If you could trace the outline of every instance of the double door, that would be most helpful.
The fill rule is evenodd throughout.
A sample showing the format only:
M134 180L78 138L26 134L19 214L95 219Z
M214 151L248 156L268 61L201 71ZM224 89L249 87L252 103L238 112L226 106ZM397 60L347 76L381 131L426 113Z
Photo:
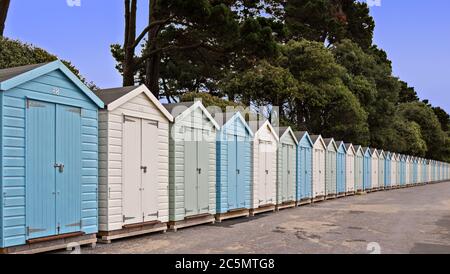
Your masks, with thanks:
M255 183L258 183L258 201L260 206L268 204L274 202L272 196L272 192L274 179L273 164L274 155L273 150L273 143L269 141L265 141L259 140L259 150L258 154L259 160L259 166L258 168L259 172L258 181Z
M295 201L294 181L295 161L293 161L293 157L295 157L295 150L293 145L286 144L282 144L282 167L281 174L282 178L280 186L281 202L286 202Z
M157 142L158 138L158 122L134 117L124 116L123 133L123 187L122 191L123 221L124 225L156 221L158 218L158 150Z
M309 198L312 196L311 189L312 191L312 183L311 164L312 156L311 152L311 148L299 147L298 150L299 150L298 157L299 157L298 162L299 160L298 183L300 184L299 188L300 190L299 197L300 199Z
M209 161L210 157L209 150L209 142L204 138L209 133L205 130L194 128L187 128L186 126L185 131L184 154L184 183L185 215L186 217L209 213L209 182L208 178L209 172Z
M245 208L245 191L246 193L245 187L246 185L244 173L246 164L244 155L246 151L245 142L242 138L235 135L230 135L227 139L227 160L228 172L227 174L228 182L227 186L228 207L229 210L234 210L238 209Z
M81 109L74 107L39 101L28 100L26 110L26 239L32 239L81 231L82 224L81 219L81 175L82 171L81 150Z

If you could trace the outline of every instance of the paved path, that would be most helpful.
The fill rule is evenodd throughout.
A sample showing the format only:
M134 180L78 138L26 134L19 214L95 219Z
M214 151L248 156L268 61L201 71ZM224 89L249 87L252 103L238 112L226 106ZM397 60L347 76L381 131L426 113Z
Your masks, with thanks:
M83 253L282 253L367 253L368 243L375 242L379 244L382 253L450 253L450 182L350 197L317 204L249 218L226 221L220 224L195 227L180 230L176 233L171 232L116 241L109 245L100 245L95 249L83 249Z

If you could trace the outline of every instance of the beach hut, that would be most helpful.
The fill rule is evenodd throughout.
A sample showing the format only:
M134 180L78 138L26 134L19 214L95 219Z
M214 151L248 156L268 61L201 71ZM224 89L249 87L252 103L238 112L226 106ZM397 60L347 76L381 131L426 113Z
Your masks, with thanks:
M378 179L379 171L379 153L377 149L371 149L370 152L372 157L371 162L371 186L371 190L378 190L379 185L378 187L379 177Z
M312 189L313 197L313 202L317 201L324 200L325 196L325 166L326 162L325 157L325 153L327 148L323 139L320 135L312 135L311 139L314 145L313 148L313 185Z
M337 153L336 170L337 190L336 192L338 197L340 197L345 196L346 192L346 155L347 153L345 143L342 141L340 141L336 143L338 148Z
M412 156L406 156L405 171L406 169L405 176L405 181L407 185L411 184L412 180Z
M312 158L313 144L308 132L304 131L300 132L295 132L295 135L298 141L297 154L297 204L300 205L311 203L312 199Z
M432 169L431 160L427 159L426 162L427 175L426 180L426 184L430 183L431 181L432 183Z
M355 165L356 151L354 146L350 143L351 144L345 144L346 156L346 177L345 175L346 181L346 195L353 195L355 192L355 181L356 177L355 170Z
M362 192L364 189L364 152L362 146L356 144L355 149L355 192Z
M385 155L385 174L384 187L387 188L391 188L391 173L392 165L391 161L392 157L392 153L390 152L386 152Z
M114 239L167 230L167 223L169 219L169 197L168 193L169 179L169 125L173 120L172 115L167 111L153 94L144 85L100 90L94 93L104 102L105 108L99 112L99 161L99 231L98 236L102 242L109 243Z
M218 124L199 100L194 102L187 102L163 105L174 118L174 123L170 124L169 153L169 228L175 231L180 228L201 224L215 222L216 206L216 143L217 133L220 128Z
M80 245L95 244L98 230L98 109L104 107L103 102L60 61L31 65L0 70L0 121L1 147L0 160L2 164L0 168L0 253L35 253L64 248L71 242L76 242Z
M336 197L337 185L337 175L336 177L337 171L336 166L337 150L337 146L333 138L325 138L324 141L327 147L325 155L326 162L325 169L326 176L325 179L326 184L325 185L325 191L326 199L331 199Z
M397 153L392 153L391 156L391 187L396 188L397 188L399 184L398 179L398 169L399 167L398 162L398 158Z
M283 209L296 206L296 186L297 166L296 162L297 154L297 148L298 142L293 131L290 127L281 127L279 130L280 141L278 145L278 153L277 161L278 165L277 169L278 174L277 187L277 210Z
M427 160L423 158L421 160L422 164L421 162L422 168L422 177L421 184L424 184L428 182L428 171Z
M253 133L244 118L240 112L224 113L220 111L218 112L211 112L211 114L219 125L220 129L217 135L216 152L216 160L217 164L216 171L217 188L216 197L217 204L216 207L216 221L220 222L226 219L241 217L248 217L250 213L251 203L252 173L252 149Z
M418 156L416 160L417 162L417 177L416 184L421 184L422 182L423 173L422 164L422 159L419 157Z
M277 169L277 151L279 138L275 130L267 119L260 127L256 127L253 142L253 175L251 215L269 211L274 211L276 203Z
M384 189L385 181L385 154L383 150L379 150L381 151L378 151L378 188L380 189Z
M372 187L372 157L370 148L366 147L363 148L364 156L363 176L363 190L366 191L370 191Z

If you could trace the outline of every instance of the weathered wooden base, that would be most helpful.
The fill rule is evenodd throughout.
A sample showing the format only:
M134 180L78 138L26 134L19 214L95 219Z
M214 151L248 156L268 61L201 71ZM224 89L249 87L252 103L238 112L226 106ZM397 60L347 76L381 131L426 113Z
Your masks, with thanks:
M335 198L337 197L336 194L329 194L324 198L327 200L337 199Z
M383 190L386 191L388 191L392 189L392 187L390 186L385 186Z
M317 203L325 201L325 196L316 196L316 197L312 199L313 204L314 203Z
M175 232L179 229L189 227L205 224L214 224L215 220L214 215L208 214L204 214L206 215L202 215L185 218L185 220L179 221L169 221L168 226L169 230L171 230Z
M340 193L336 195L337 198L341 198L346 196L346 193Z
M216 221L220 223L221 222L228 219L231 219L243 217L249 217L250 215L249 209L241 209L239 210L232 211L225 213L219 213L215 215L215 217Z
M356 195L365 195L368 193L365 191L360 191L356 192Z
M250 216L254 216L258 214L269 212L275 212L276 208L276 206L274 205L268 205L266 206L262 206L258 208L252 209L250 209Z
M276 205L276 211L279 211L285 209L296 207L296 202L294 201L289 201L291 202L286 202L282 204Z
M114 240L124 238L137 236L145 234L160 232L167 232L167 223L162 223L158 222L153 224L144 224L146 223L135 225L136 226L124 227L123 229L111 231L101 231L97 234L98 242L106 244L110 244Z
M346 191L345 196L354 196L355 195L355 191L349 191L351 192L347 192Z
M34 254L47 252L64 249L71 248L79 247L89 245L93 248L95 248L97 241L96 234L87 234L89 235L84 235L72 237L61 238L53 240L45 241L37 241L34 243L29 243L25 245L11 247L0 249L0 254Z
M296 204L297 208L299 206L308 205L312 203L313 202L311 198L305 198L307 199L303 199L297 202Z

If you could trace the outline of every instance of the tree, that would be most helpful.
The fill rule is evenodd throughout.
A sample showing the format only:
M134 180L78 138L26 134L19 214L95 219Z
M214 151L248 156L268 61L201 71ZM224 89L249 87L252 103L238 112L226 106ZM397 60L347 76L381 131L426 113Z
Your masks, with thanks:
M328 50L320 43L303 40L299 41L291 41L282 47L282 56L279 61L280 65L290 71L298 83L299 91L300 96L296 96L292 98L293 102L290 108L289 120L294 124L311 132L318 133L355 143L368 144L368 137L367 114L361 106L357 99L344 84L342 79L345 75L345 69L336 62L332 53Z
M222 82L222 86L224 93L229 94L235 93L237 99L246 105L251 105L258 111L261 107L272 106L280 107L280 119L285 120L288 114L286 109L293 102L289 101L295 98L299 98L303 95L299 93L298 83L288 69L273 65L264 59L254 67L242 73L234 74Z
M400 116L409 121L417 123L420 127L422 136L426 143L428 150L426 154L427 158L434 158L438 160L441 160L445 158L444 151L447 139L448 138L444 131L441 129L441 125L433 110L428 106L421 102L413 102L409 103L406 103L399 105L398 109Z
M10 4L10 0L0 0L0 37L3 37L5 27L5 23L7 18L7 16L9 9Z
M15 67L33 64L45 63L54 61L59 59L54 55L49 53L45 50L35 46L28 44L23 43L19 41L0 37L0 48L2 49L0 52L0 69ZM79 70L72 65L69 61L61 60L69 69L83 81L86 85L92 89L97 89L94 83L88 81L80 74Z
M441 125L442 130L450 133L450 116L445 110L440 107L434 107L432 108L439 121Z
M364 49L368 48L372 45L373 33L375 25L374 21L370 14L367 4L352 0L289 0L286 5L285 14L286 24L289 31L289 38L297 40L302 38L319 42L333 44L347 38L355 42Z
M400 85L399 99L399 103L402 103L415 102L419 101L419 98L414 88L413 87L409 87L407 83L403 81L399 81Z
M132 85L135 81L134 76L138 75L138 80L146 84L156 96L160 97L160 84L162 67L168 62L177 65L178 57L182 54L190 55L190 59L185 60L184 65L189 62L196 66L200 63L222 64L227 58L238 51L250 54L249 59L255 54L262 52L256 50L259 44L267 44L271 39L271 28L258 28L258 22L251 18L247 20L240 21L235 11L231 9L236 1L222 0L188 0L184 1L172 0L158 0L150 1L149 25L134 37L133 33L135 28L135 12L137 8L137 0L125 0L126 10L126 36L124 46L112 45L112 53L118 63L118 70L123 73L124 85ZM136 48L143 43L143 47L140 57L135 55ZM260 34L246 33L248 29L252 30L256 24L256 29L260 30ZM274 46L268 46L268 50L274 50ZM202 78L209 78L208 74ZM249 41L256 42L250 45Z
M422 135L422 131L420 125L413 121L409 121L402 118L397 118L399 119L394 119L394 127L396 131L397 136L395 142L394 141L395 146L393 151L404 154L417 156L421 157L425 157L426 153L428 149L427 145Z

